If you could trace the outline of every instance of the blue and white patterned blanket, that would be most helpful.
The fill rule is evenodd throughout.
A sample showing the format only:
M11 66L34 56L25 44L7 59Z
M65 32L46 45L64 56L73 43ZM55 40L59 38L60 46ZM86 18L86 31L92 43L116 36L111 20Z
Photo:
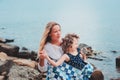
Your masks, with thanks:
M47 76L46 80L89 80L90 77L93 71L93 66L90 64L89 63L86 65L85 66L82 70L79 70L75 68L70 65L68 65L68 64L64 62L63 64L57 67L52 67L54 66L49 65L48 69Z

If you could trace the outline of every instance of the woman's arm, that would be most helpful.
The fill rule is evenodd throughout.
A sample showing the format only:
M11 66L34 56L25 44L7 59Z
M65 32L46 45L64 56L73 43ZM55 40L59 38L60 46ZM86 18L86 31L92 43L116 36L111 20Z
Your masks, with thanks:
M43 54L40 54L39 63L39 64L42 68L44 65L44 60L43 56L42 58Z
M56 67L57 66L58 66L64 62L64 61L68 61L68 57L65 53L56 63L54 60L50 59L48 55L46 55L46 59L47 59L49 63Z
M39 54L39 64L42 68L44 65L44 55L43 51L40 51Z
M39 57L38 68L41 72L46 72L47 70L47 61L45 60L45 56L44 51L40 51L39 53Z

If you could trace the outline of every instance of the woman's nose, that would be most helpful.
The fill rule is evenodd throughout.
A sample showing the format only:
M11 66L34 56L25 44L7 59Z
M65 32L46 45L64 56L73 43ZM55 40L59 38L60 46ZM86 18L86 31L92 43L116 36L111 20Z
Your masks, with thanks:
M58 31L58 35L61 35L61 33L62 32Z

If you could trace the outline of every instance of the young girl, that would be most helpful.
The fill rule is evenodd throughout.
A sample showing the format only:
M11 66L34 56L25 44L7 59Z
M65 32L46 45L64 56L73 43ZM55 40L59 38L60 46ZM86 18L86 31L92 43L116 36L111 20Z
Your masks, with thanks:
M78 49L78 42L79 36L78 36L75 34L68 34L64 37L66 38L63 38L63 43L61 45L63 50L65 54L56 62L50 58L47 54L45 54L45 58L47 59L49 63L56 67L57 66L61 65L64 61L69 64L78 69L81 70L86 66L88 66L84 69L88 70L87 69L91 71L89 75L91 75L91 74L93 71L93 67L91 65L84 61L86 59L84 55L82 55L84 54L80 52L80 49Z

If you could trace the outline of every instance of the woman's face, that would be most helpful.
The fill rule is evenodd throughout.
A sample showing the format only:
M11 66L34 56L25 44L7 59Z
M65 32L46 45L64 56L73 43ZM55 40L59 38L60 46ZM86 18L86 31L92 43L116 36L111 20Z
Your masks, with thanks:
M61 29L59 25L54 25L56 26L53 26L50 34L48 35L51 37L51 41L56 41L60 40L61 36Z

